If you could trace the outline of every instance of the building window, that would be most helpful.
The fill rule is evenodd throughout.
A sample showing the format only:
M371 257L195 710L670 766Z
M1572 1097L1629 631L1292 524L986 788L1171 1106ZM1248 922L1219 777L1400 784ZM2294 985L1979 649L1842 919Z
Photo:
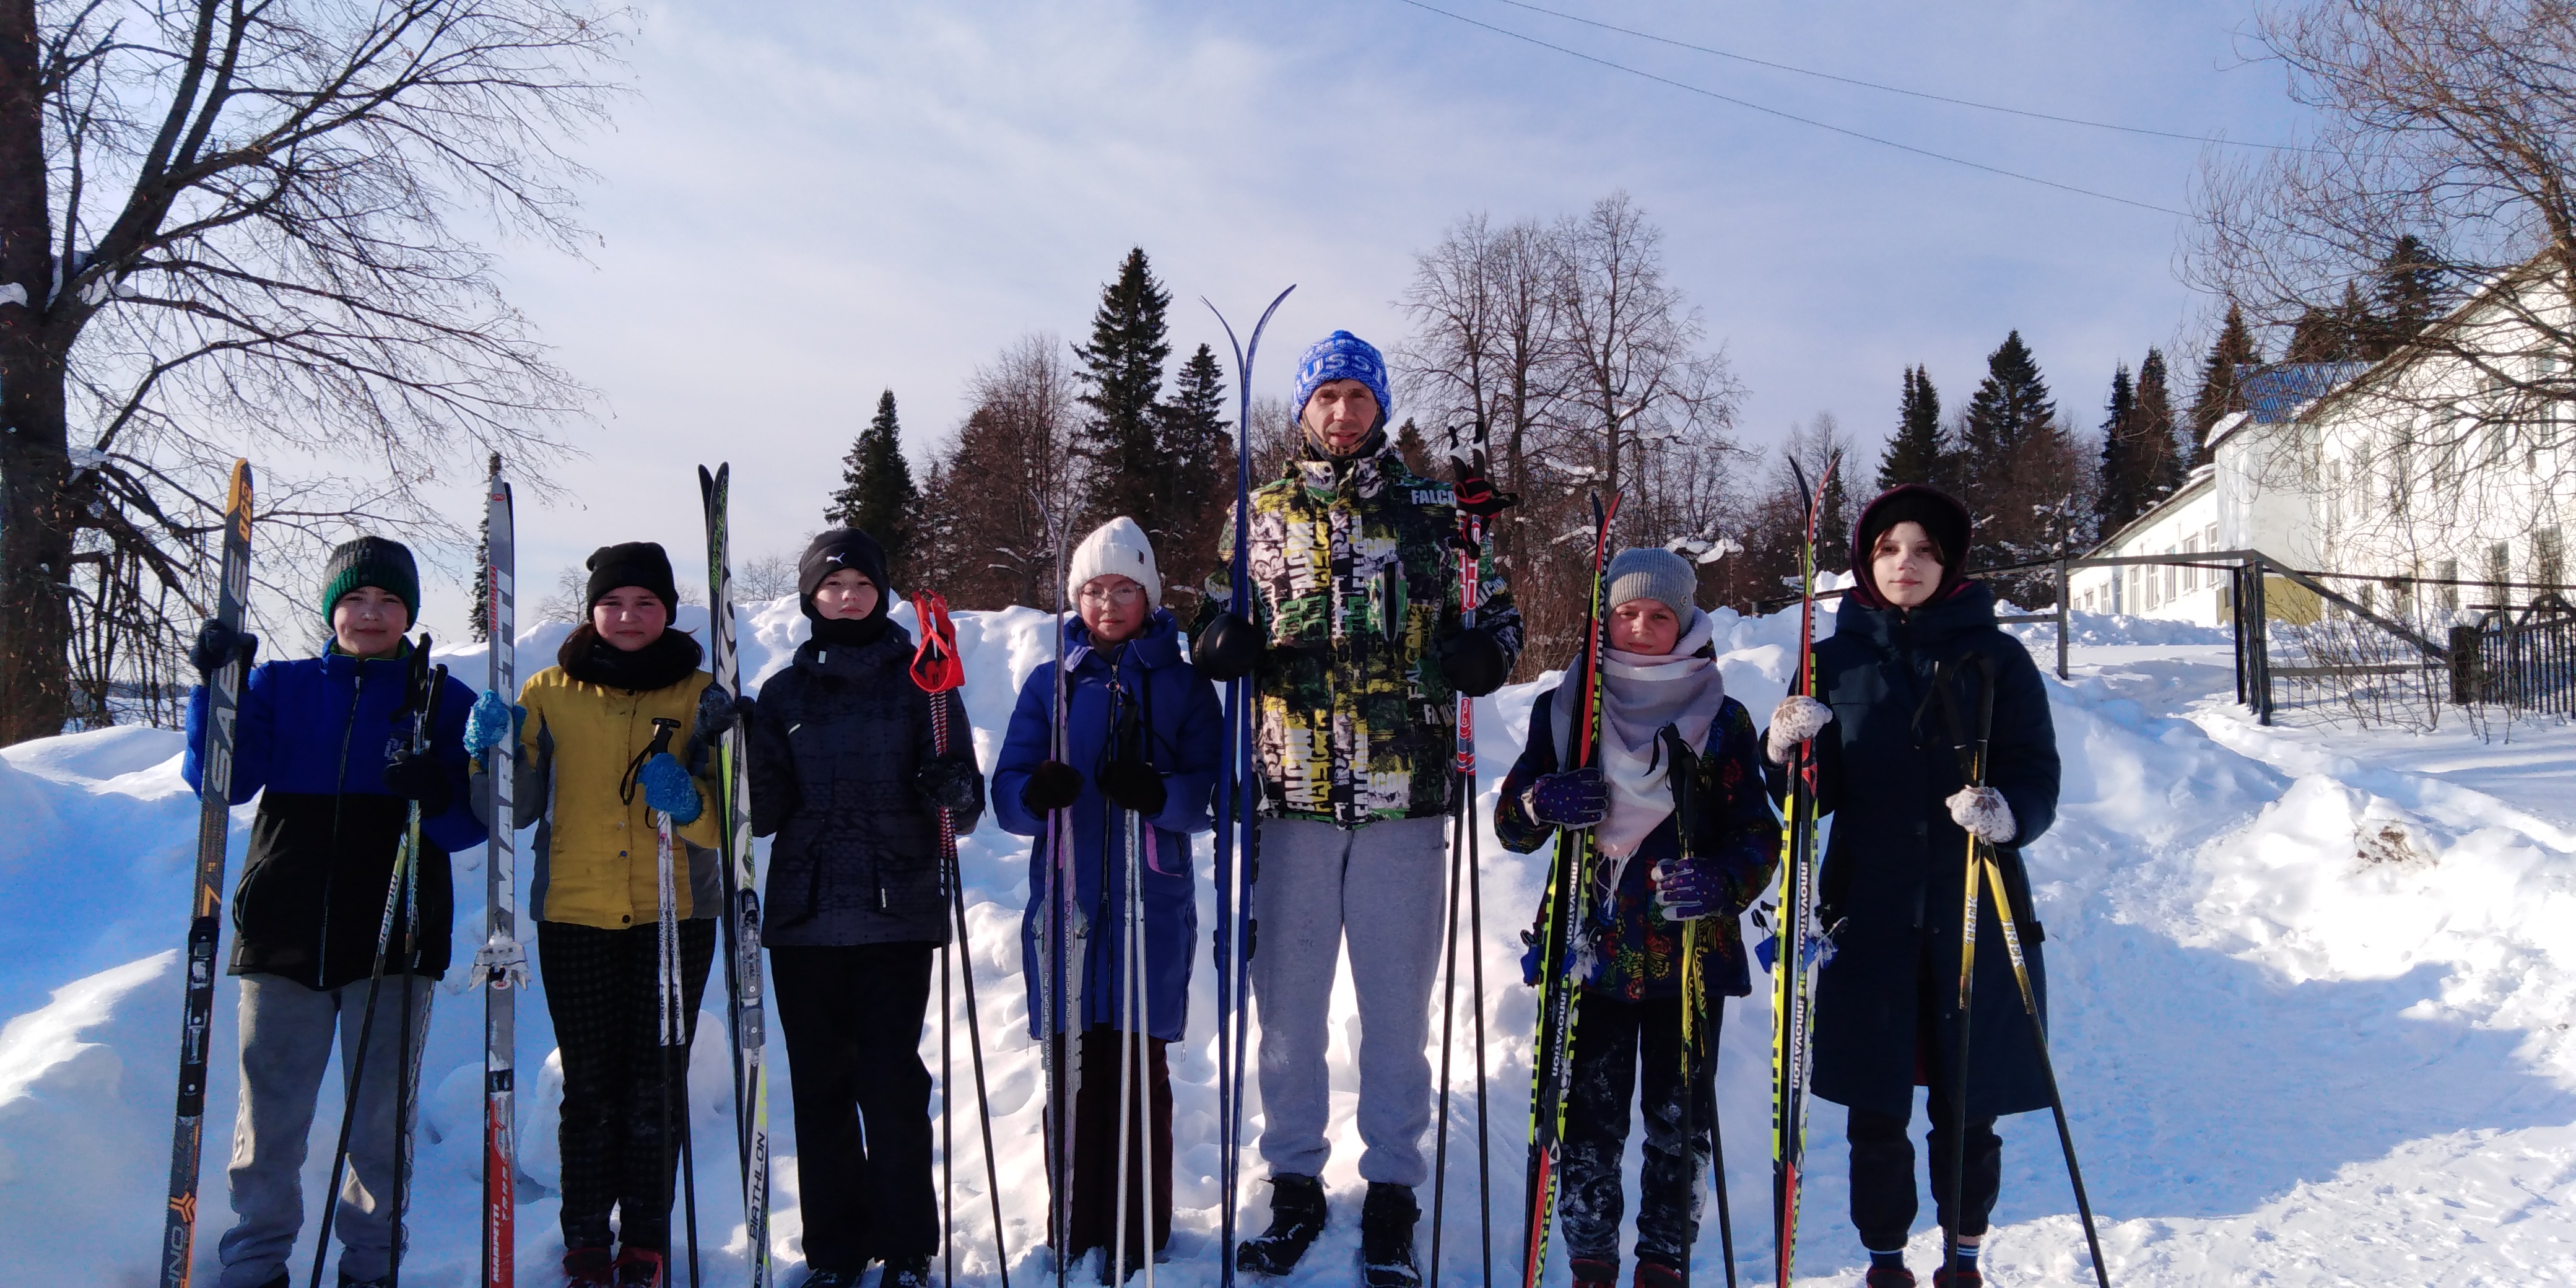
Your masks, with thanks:
M2488 552L2488 578L2492 604L2499 608L2509 607L2511 572L2509 543L2498 542L2491 545Z
M2532 536L2533 581L2547 584L2554 589L2565 582L2564 556L2561 530L2555 527L2537 529Z
M2439 602L2446 611L2457 611L2460 607L2460 589L2458 585L2460 566L2457 559L2447 559L2439 562L2436 567L2436 578L2443 583L2439 589Z

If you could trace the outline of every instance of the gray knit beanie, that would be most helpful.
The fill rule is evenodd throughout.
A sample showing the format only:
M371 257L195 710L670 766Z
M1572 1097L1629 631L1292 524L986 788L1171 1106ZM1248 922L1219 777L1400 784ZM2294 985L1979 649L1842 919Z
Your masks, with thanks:
M1608 590L1604 604L1605 610L1636 599L1655 599L1672 608L1677 617L1687 622L1695 608L1696 575L1691 565L1677 554L1659 547L1625 548L1614 557L1607 571Z

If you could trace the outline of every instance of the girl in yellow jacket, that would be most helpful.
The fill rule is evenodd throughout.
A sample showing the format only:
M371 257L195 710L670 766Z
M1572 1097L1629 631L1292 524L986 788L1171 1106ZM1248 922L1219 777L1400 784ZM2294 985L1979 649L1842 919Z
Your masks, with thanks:
M686 1097L671 1077L684 1072L722 909L711 788L701 783L705 745L734 715L699 662L699 643L669 626L676 594L669 558L657 543L635 542L601 548L588 559L587 618L560 647L557 664L529 678L520 695L516 823L538 825L530 899L545 997L560 1047L565 1085L560 1133L565 1273L573 1288L664 1284L677 1145L667 1114L685 1113ZM655 813L668 814L674 830L674 894L685 1027L680 1046L665 1047L658 1036L660 888ZM494 694L483 696L468 727L467 745L479 755L510 734L514 713ZM657 719L677 722L662 751L654 752ZM621 1249L611 1257L613 1210Z

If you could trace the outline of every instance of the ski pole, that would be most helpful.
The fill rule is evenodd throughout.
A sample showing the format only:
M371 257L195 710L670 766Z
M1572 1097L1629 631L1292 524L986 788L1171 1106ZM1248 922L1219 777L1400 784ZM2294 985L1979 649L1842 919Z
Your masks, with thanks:
M999 1184L982 1052L976 988L953 817L946 809L934 810L940 832L941 879L947 893L956 946L955 957L966 1006L970 1054L994 1227L995 1251L1003 1288L1009 1283ZM924 590L913 596L916 620L923 637L910 668L911 677L928 698L934 756L947 756L950 743L948 692L963 687L964 674L946 601L936 592ZM942 1053L943 1155L950 1149L954 1134L949 1125L948 976L942 965ZM953 1275L953 1258L946 1232L948 1193L943 1195L943 1254ZM945 1185L954 1167L943 1159Z

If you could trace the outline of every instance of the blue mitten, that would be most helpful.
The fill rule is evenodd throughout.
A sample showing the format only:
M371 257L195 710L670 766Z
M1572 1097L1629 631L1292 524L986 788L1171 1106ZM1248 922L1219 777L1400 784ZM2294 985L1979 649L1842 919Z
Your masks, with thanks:
M696 784L676 758L666 752L656 754L640 768L636 781L643 787L648 806L667 815L674 824L685 825L697 818L703 807Z
M479 757L486 755L505 739L515 735L526 714L525 709L507 702L497 691L485 691L477 699L469 714L463 737L464 748L469 755Z
M1590 828L1606 816L1609 800L1606 781L1599 767L1584 768L1544 775L1522 794L1522 804L1534 820L1544 825L1569 829Z
M1652 871L1655 907L1669 921L1687 921L1715 915L1723 910L1725 891L1713 865L1701 858L1679 858L1659 861Z

